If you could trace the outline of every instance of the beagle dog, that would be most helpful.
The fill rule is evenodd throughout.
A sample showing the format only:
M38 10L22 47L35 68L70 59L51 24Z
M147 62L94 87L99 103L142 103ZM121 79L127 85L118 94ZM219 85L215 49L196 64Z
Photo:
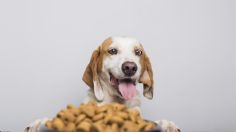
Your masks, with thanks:
M140 104L140 100L139 93L136 88L136 84L140 82L143 84L143 94L146 98L151 99L153 98L153 74L151 64L149 59L144 50L142 46L136 39L125 37L110 37L103 42L93 53L89 63L85 71L83 76L83 80L90 88L87 101L94 100L101 104L114 102L118 102L126 105L131 108L139 109Z
M136 87L137 83L143 83L143 96L149 99L153 99L154 84L152 67L149 58L140 42L133 38L127 37L109 37L93 52L89 63L87 66L82 78L83 80L90 88L88 91L88 95L84 102L95 101L100 105L106 104L107 103L116 102L124 104L130 108L136 109L140 111L140 95ZM160 121L156 121L162 128L164 132L180 132L180 129L171 121L162 120ZM27 127L26 132L38 132L30 130L36 130L34 126L41 126L38 124L45 124L45 118L42 122L38 121Z

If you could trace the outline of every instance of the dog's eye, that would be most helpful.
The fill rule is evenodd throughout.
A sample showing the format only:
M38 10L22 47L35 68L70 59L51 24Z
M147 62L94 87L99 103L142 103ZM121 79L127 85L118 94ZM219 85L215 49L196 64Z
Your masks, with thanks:
M135 55L140 56L142 55L142 50L138 49L135 49Z
M114 55L118 53L118 50L114 48L113 48L109 50L108 49L108 53L112 55Z

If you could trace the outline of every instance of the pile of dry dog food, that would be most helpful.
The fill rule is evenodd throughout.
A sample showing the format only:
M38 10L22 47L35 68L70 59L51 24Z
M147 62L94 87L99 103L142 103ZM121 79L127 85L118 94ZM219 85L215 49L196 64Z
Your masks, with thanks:
M149 122L141 118L141 117L138 111L132 110L121 104L115 103L99 106L94 102L90 102L86 104L81 104L81 106L77 107L73 105L68 105L66 109L61 110L57 115L56 117L46 123L46 127L57 130L59 132L136 132L147 131L152 129L156 127L156 126L153 122Z

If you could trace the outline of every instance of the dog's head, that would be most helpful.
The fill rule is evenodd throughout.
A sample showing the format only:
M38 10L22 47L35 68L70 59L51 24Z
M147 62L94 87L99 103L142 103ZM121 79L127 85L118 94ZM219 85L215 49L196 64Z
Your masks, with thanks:
M105 80L106 83L108 83L110 90L115 95L126 100L128 100L135 96L136 92L136 88L135 87L137 82L143 83L143 95L149 99L152 99L153 95L153 74L151 64L149 59L142 46L136 39L125 37L110 37L103 42L93 53L90 62L87 67L85 71L83 76L83 80L88 86L94 90L95 95L98 100L103 100L104 96L103 88L102 88L100 80L101 79Z

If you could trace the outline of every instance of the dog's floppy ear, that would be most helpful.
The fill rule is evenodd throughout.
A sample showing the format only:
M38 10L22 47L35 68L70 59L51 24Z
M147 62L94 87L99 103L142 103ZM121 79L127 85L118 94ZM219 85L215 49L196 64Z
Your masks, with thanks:
M98 47L93 53L90 60L89 64L87 66L82 78L85 83L92 89L93 89L93 90L95 94L95 98L96 96L97 100L102 101L104 97L103 89L102 89L99 78L98 77L98 73L100 68L101 70L101 60L102 62L101 58L100 47Z
M143 83L143 94L146 98L151 99L153 98L153 82L154 84L153 77L153 73L151 64L149 58L143 50L143 54L141 60L142 67L142 71L139 81L141 83Z

